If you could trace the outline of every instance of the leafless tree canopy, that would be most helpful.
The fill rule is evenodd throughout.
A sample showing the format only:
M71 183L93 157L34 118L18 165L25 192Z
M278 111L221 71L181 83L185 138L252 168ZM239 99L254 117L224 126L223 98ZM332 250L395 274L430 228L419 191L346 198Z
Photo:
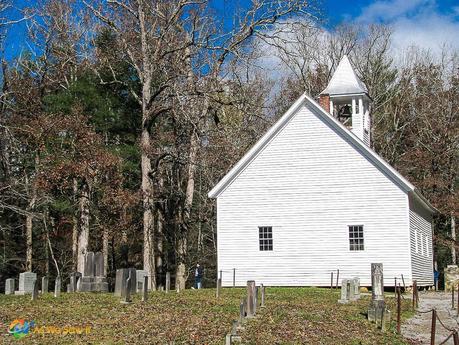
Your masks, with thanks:
M216 244L215 206L207 197L208 191L290 105L303 92L316 96L322 91L343 55L350 57L373 100L372 106L374 149L419 187L441 212L436 222L437 245L455 247L455 220L458 214L458 52L445 50L439 59L418 47L406 52L395 52L391 44L391 28L379 25L360 27L344 25L325 31L317 3L303 0L274 1L255 0L244 8L230 7L233 15L221 15L208 0L149 1L145 0L41 0L12 18L8 13L14 6L14 2L0 1L0 31L5 32L14 25L25 25L29 49L13 60L3 58L0 100L0 239L1 247L0 280L27 269L57 276L81 269L86 251L103 251L110 278L118 267L135 266L150 271L152 289L163 284L166 270L172 272L177 287L182 289L190 283L189 275L197 260L206 267L206 278L215 278ZM456 259L455 251L438 259L441 265Z

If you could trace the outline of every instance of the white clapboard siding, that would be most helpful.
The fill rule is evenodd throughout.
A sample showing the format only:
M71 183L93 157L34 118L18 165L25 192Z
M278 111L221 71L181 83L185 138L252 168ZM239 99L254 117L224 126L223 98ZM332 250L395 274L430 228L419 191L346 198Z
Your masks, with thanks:
M434 285L433 270L433 245L432 241L433 235L433 231L431 219L431 215L426 212L415 200L410 200L410 228L411 250L412 271L413 279L417 280L418 285Z
M243 286L249 278L270 286L330 286L330 272L339 269L341 278L360 277L362 285L370 285L370 263L383 263L385 284L393 286L394 278L403 276L407 285L411 284L411 257L408 196L385 174L359 152L359 148L350 144L316 113L316 109L305 103L282 129L241 172L217 198L218 256L218 270L222 270L222 286L231 286L233 281L232 269L236 268L236 285ZM364 225L365 251L349 251L348 225ZM259 251L258 226L273 226L273 251Z

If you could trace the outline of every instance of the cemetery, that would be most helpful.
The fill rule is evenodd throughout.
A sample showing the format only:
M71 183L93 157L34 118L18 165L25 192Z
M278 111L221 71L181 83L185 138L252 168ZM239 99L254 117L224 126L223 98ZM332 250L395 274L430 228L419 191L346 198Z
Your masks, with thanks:
M403 320L413 315L409 294L397 303L394 293L384 292L382 264L371 264L372 286L371 292L361 286L358 278L342 278L339 286L327 288L293 288L264 286L252 280L247 281L247 288L233 287L221 288L221 279L216 280L216 288L171 290L170 274L167 275L166 288L161 288L156 291L147 291L148 277L143 270L129 268L117 270L114 292L108 292L102 275L94 275L94 272L103 272L103 268L92 270L90 264L96 255L88 252L84 274L74 273L66 279L55 279L54 295L48 291L49 277L38 278L31 272L20 273L19 290L14 292L14 279L8 278L4 294L0 295L0 328L7 330L10 321L17 319L32 320L41 333L32 331L21 340L25 343L53 344L58 343L134 343L139 344L164 343L185 344L189 343L222 344L318 343L363 344L408 344L397 331L397 307L401 308L399 317ZM47 327L74 327L91 330L80 334L60 334L42 332ZM69 281L66 293L60 291L63 280ZM4 334L4 341L14 343L15 339Z

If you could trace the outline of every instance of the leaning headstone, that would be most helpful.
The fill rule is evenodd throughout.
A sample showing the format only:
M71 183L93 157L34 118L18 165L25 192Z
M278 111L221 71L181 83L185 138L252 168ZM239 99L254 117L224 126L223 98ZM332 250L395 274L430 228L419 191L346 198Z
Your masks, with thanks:
M375 321L379 323L383 318L384 313L385 309L384 292L383 269L383 263L372 263L371 266L372 295L372 299L368 310L368 319L371 321Z
M49 280L47 276L43 276L45 277L42 277L42 286L41 284L42 288L42 294L48 293L48 284Z
M247 313L247 317L250 318L255 316L255 307L254 303L255 301L256 285L255 281L251 280L247 281L247 307L246 311Z
M145 302L147 301L148 297L148 277L146 274L143 278L144 280L142 286L142 301Z
M6 278L5 287L5 295L15 294L15 279L11 278L7 279Z
M32 272L24 272L19 274L19 290L14 292L16 293L14 294L21 295L31 293L32 294L34 281L37 279L37 274Z
M145 270L136 270L136 290L138 293L142 293L143 291L143 289L144 277L147 276L147 271Z
M350 298L350 291L351 287L350 280L345 278L343 278L341 284L341 297L338 301L338 303L345 304L349 303Z
M33 287L31 299L33 301L37 300L39 291L38 284L38 280L35 280L33 284Z
M61 279L58 275L58 278L57 276L55 282L54 297L56 298L60 297L61 289Z
M170 290L171 282L170 272L166 272L166 292L167 294Z

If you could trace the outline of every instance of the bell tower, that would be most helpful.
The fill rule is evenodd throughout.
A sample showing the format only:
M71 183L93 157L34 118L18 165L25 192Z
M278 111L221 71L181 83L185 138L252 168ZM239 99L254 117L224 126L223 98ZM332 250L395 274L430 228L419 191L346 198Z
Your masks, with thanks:
M337 68L327 86L321 93L319 99L320 105L334 117L337 119L369 147L371 146L371 128L370 105L371 99L368 94L368 90L356 74L346 54L341 60Z

